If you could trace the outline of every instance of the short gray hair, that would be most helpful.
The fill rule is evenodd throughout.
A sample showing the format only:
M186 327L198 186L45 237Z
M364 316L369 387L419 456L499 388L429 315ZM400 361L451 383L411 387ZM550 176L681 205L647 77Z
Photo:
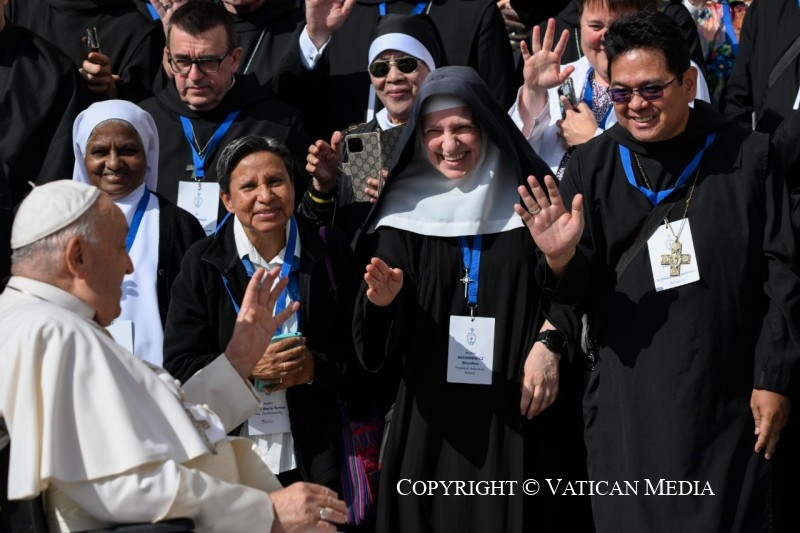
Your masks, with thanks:
M263 152L273 153L281 158L293 184L294 182L294 162L291 154L286 146L276 138L254 135L246 135L230 142L224 149L217 160L216 167L220 189L226 194L230 194L230 183L231 175L242 159L254 153Z

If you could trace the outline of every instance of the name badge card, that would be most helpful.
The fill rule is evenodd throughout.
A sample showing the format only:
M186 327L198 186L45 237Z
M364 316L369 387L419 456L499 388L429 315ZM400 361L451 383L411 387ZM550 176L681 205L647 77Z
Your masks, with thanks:
M190 213L196 217L205 231L206 235L210 235L216 229L218 220L217 218L220 198L219 194L220 190L218 183L211 183L192 181L180 181L179 186L177 205Z
M666 225L659 226L655 233L648 241L648 247L655 288L657 292L699 281L699 267L693 243L689 219L682 219L670 223L671 228L684 228L678 233L679 239L676 238Z
M107 330L118 344L132 353L134 347L133 338L133 322L130 320L116 320L106 328Z
M458 383L484 385L491 385L492 381L495 318L460 316L450 316L450 334L448 356L447 379L448 383Z
M271 393L260 391L258 393L261 399L261 408L253 415L248 418L248 427L249 435L260 435L286 433L291 431L289 418L288 407L286 396L286 389Z

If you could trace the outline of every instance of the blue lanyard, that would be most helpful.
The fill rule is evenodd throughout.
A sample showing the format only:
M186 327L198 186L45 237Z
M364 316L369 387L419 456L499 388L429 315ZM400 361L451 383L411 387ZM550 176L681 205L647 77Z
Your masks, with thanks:
M712 144L716 137L716 133L711 133L707 135L705 144L701 150L695 155L679 177L674 187L672 188L660 191L652 191L648 188L644 186L640 186L636 181L631 162L632 156L629 149L620 144L619 151L625 173L629 183L643 193L654 206L658 204L675 190L683 185L697 168L706 149Z
M147 3L146 6L153 20L160 20L158 13L154 7L149 3Z
M465 271L465 276L459 280L465 285L465 294L470 311L470 315L474 320L474 311L477 307L480 261L482 242L482 235L477 235L473 237L473 246L470 248L465 237L459 237L459 241L462 252L462 260Z
M186 117L180 116L181 121L186 139L189 143L192 152L194 168L194 175L198 181L204 180L204 166L207 155L213 151L227 132L233 122L241 110L234 110L228 115L220 126L216 130L208 144L200 153L195 145L196 141L190 120Z
M584 88L584 101L594 113L593 100L593 86L592 81L594 72L593 67L590 67L587 73L587 76ZM602 120L598 125L601 129L605 130L605 124L613 106L609 106Z
M132 220L129 229L126 239L126 251L129 253L132 247L149 200L150 191L145 187L143 196L138 203Z
M419 2L413 10L412 10L410 14L413 15L421 14L426 8L429 2ZM379 6L380 15L383 16L387 14L386 2L381 2Z
M274 315L277 315L286 308L287 295L294 301L300 301L299 283L295 274L299 269L299 258L295 257L295 253L297 238L297 227L294 215L290 220L290 229L285 252L283 264L279 275L279 279L289 276L289 283L286 289L281 293L275 306ZM242 258L242 262L248 278L252 278L255 273L255 268L247 255ZM240 306L234 297L230 289L227 279L223 275L223 282L230 297L237 316L240 310ZM282 332L282 327L275 332L278 334Z
M732 47L734 57L738 56L739 44L732 21L732 8L727 0L722 0L722 6L723 20L727 37Z

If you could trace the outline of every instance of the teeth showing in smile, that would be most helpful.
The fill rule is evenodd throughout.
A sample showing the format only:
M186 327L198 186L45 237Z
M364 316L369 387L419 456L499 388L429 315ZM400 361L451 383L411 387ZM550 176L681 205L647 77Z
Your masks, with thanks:
M656 116L652 115L651 116L643 117L634 117L633 120L639 123L646 123L652 120Z
M462 159L466 156L466 153L461 153L461 154L453 156L442 155L442 156L445 161L452 162L458 161Z

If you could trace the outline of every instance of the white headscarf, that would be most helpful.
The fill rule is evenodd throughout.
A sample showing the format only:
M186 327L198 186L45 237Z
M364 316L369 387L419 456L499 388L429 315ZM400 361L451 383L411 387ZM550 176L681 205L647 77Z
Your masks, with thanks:
M387 193L373 229L384 226L393 227L424 235L449 237L498 233L521 227L523 223L513 210L513 205L519 201L515 168L492 142L486 132L482 131L481 153L477 165L465 176L456 180L446 178L430 163L422 138L422 134L418 130L413 160L394 179L391 188ZM462 100L452 95L436 95L425 101L422 114L466 106Z
M75 159L73 174L73 180L91 185L85 165L86 145L91 134L98 124L110 120L122 120L130 124L137 132L144 147L147 162L144 181L147 188L152 191L156 189L158 178L159 144L158 132L154 120L150 114L133 103L122 100L108 100L93 104L79 114L74 123L72 136Z

